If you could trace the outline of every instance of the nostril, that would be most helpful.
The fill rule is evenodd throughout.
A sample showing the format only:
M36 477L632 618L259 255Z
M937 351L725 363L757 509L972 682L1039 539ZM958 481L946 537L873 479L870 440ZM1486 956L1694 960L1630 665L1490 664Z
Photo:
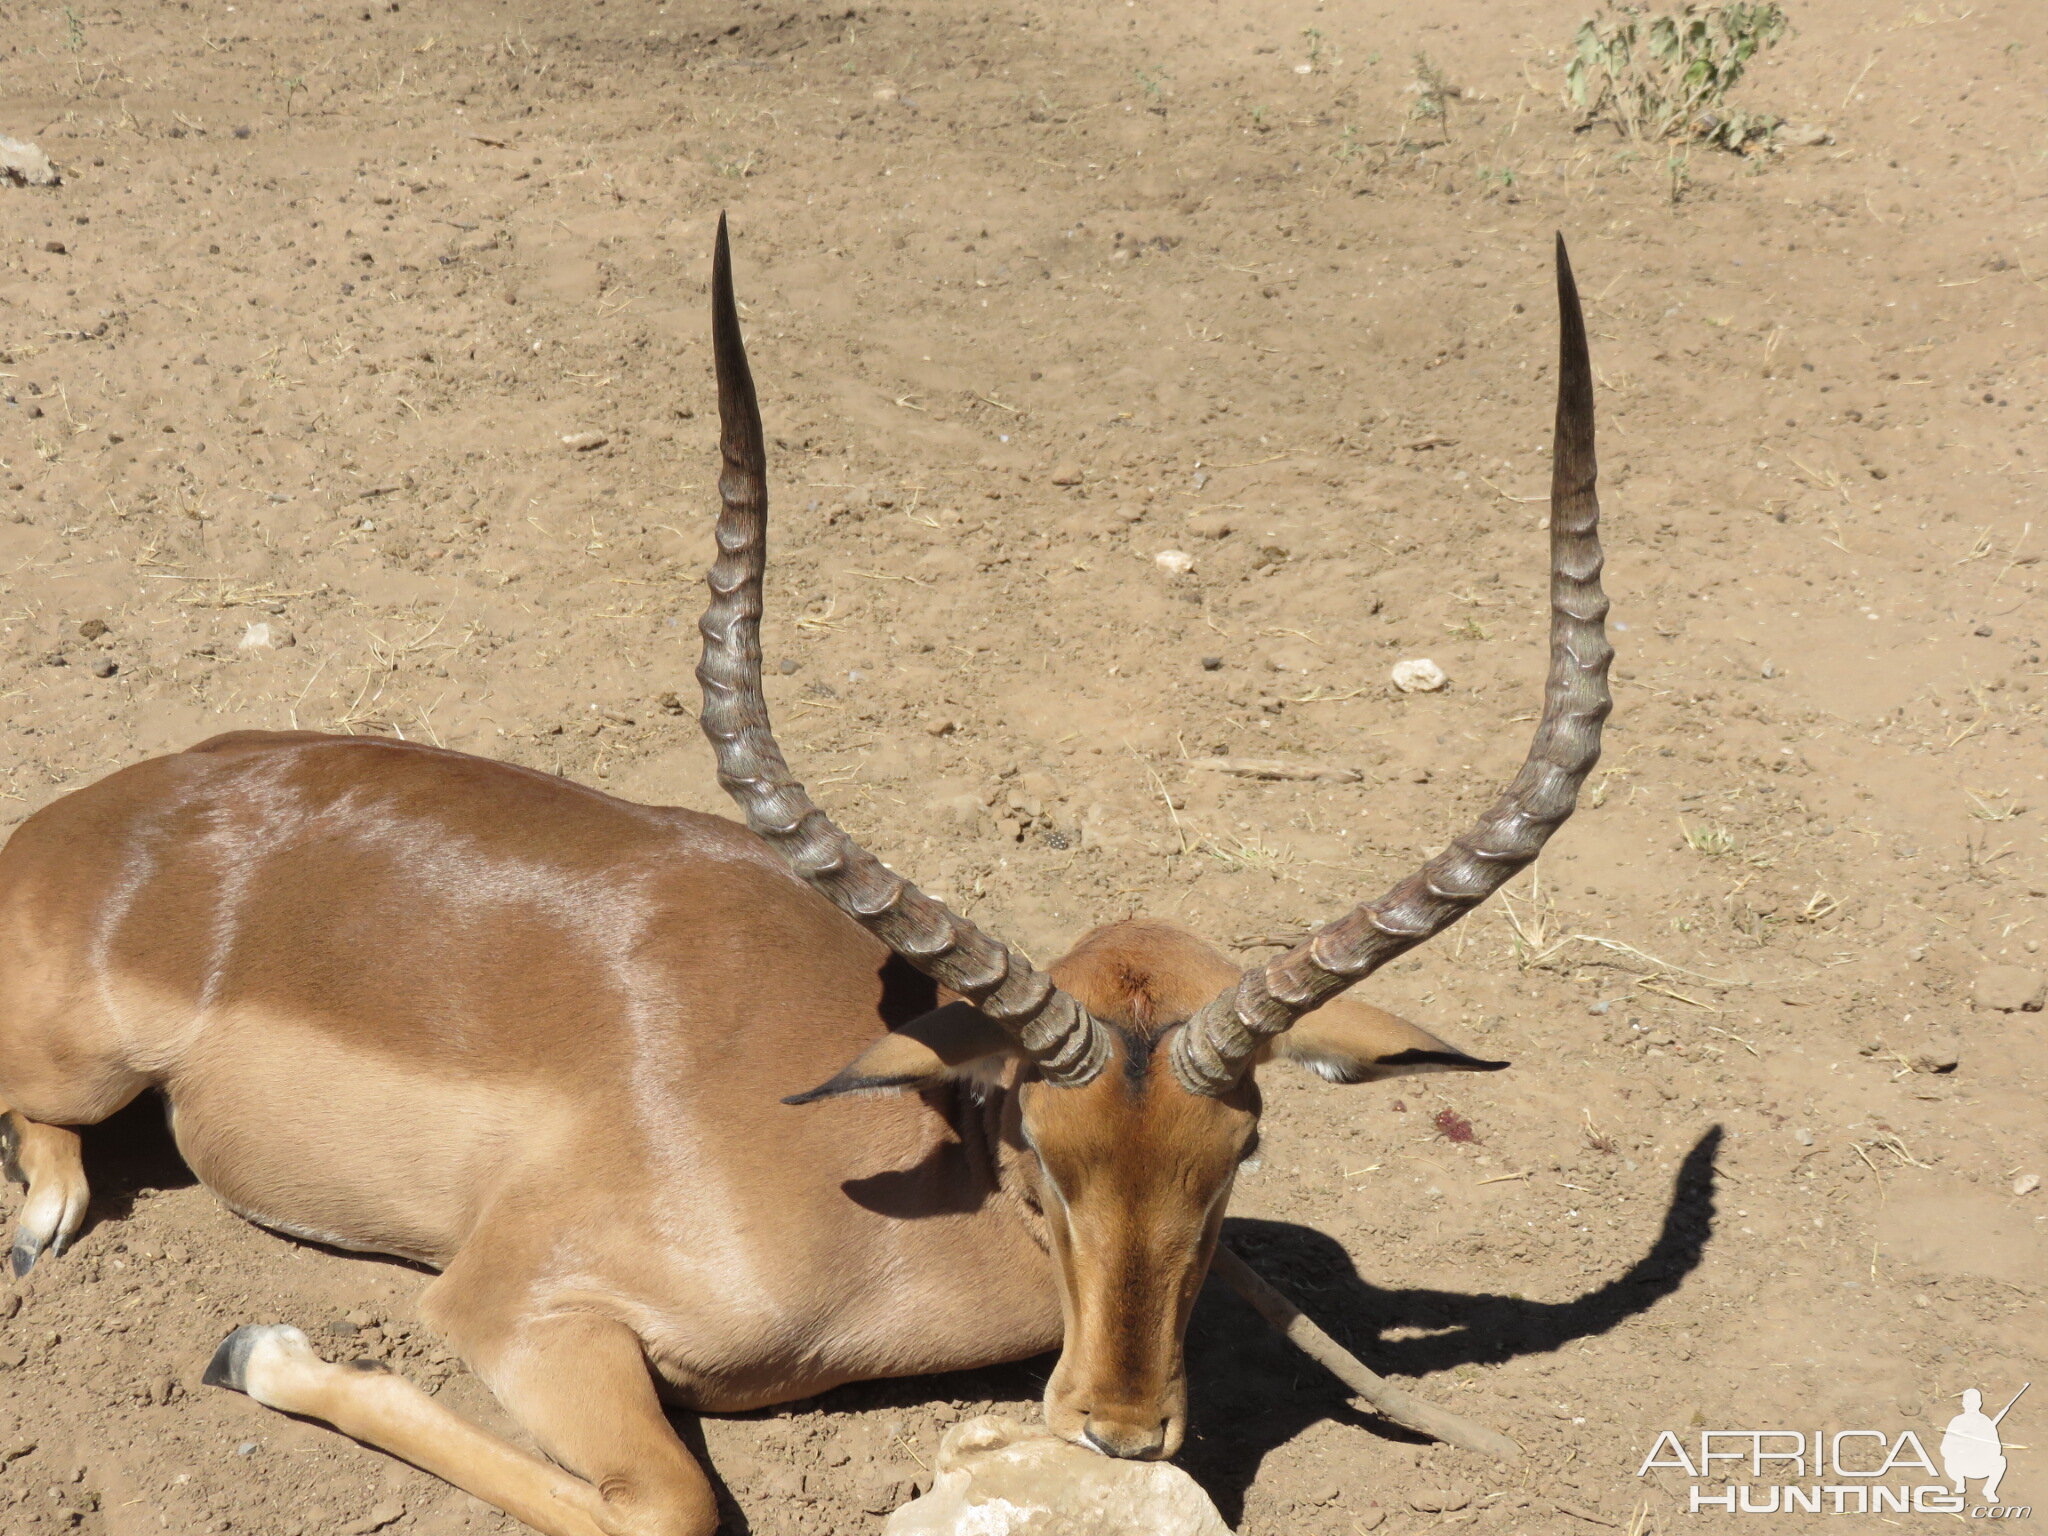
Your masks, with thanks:
M1100 1454L1114 1458L1117 1453L1096 1436L1092 1428L1084 1427L1082 1431L1082 1437L1088 1446Z

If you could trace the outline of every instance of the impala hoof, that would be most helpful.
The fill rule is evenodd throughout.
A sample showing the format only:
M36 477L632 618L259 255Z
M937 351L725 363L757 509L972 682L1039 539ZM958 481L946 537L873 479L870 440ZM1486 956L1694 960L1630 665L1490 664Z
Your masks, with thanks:
M54 1256L62 1255L83 1221L85 1202L83 1188L73 1199L50 1187L32 1187L19 1219L9 1262L16 1278L26 1275L46 1252Z
M262 1392L252 1386L252 1370L261 1373L265 1368L317 1360L305 1333L289 1325L245 1325L232 1331L217 1348L201 1377L203 1384L223 1387L264 1400Z

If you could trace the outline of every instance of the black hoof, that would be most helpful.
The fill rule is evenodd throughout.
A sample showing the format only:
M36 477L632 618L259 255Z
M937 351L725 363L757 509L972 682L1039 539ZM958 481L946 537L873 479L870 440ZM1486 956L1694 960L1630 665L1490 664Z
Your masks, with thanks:
M13 1275L17 1278L25 1276L32 1268L41 1254L41 1247L24 1238L16 1242L10 1253L10 1264Z
M265 1330L262 1325L245 1325L231 1332L219 1345L202 1375L202 1383L246 1393L246 1369L249 1356L255 1344Z

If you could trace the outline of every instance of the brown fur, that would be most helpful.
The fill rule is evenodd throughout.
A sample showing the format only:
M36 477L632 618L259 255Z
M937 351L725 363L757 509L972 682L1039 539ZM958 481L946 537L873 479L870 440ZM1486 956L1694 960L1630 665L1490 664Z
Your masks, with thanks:
M1080 1089L1048 1087L980 1015L940 997L731 821L629 804L542 773L432 748L367 739L245 732L122 770L30 817L0 852L0 1101L31 1193L23 1224L29 1263L76 1231L85 1198L74 1133L151 1088L167 1096L178 1146L209 1188L252 1220L334 1245L404 1255L440 1269L421 1308L570 1477L451 1416L397 1377L338 1371L274 1328L224 1345L214 1377L406 1456L553 1534L701 1536L716 1524L706 1480L662 1419L655 1390L689 1407L731 1411L804 1397L845 1381L986 1365L1065 1345L1046 1397L1053 1427L1117 1455L1170 1455L1185 1419L1181 1339L1259 1103L1251 1078L1222 1099L1187 1094L1163 1068L1162 1040L1236 969L1178 928L1134 921L1095 931L1053 970L1116 1033L1117 1067ZM1358 1040L1394 1050L1443 1044L1363 1005L1347 1005ZM781 1102L820 1082L816 1104Z

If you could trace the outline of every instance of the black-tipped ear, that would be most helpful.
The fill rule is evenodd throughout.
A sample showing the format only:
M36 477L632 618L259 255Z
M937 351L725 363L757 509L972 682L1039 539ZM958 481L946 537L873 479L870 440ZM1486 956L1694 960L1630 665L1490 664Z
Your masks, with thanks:
M824 1084L781 1100L788 1105L802 1105L847 1095L923 1090L974 1073L1019 1051L1013 1037L969 1003L954 1002L917 1017L874 1044Z
M1410 1022L1365 1003L1341 998L1305 1016L1291 1029L1276 1037L1269 1048L1272 1056L1293 1062L1332 1082L1351 1084L1400 1076L1449 1071L1497 1071L1510 1064L1473 1057Z

